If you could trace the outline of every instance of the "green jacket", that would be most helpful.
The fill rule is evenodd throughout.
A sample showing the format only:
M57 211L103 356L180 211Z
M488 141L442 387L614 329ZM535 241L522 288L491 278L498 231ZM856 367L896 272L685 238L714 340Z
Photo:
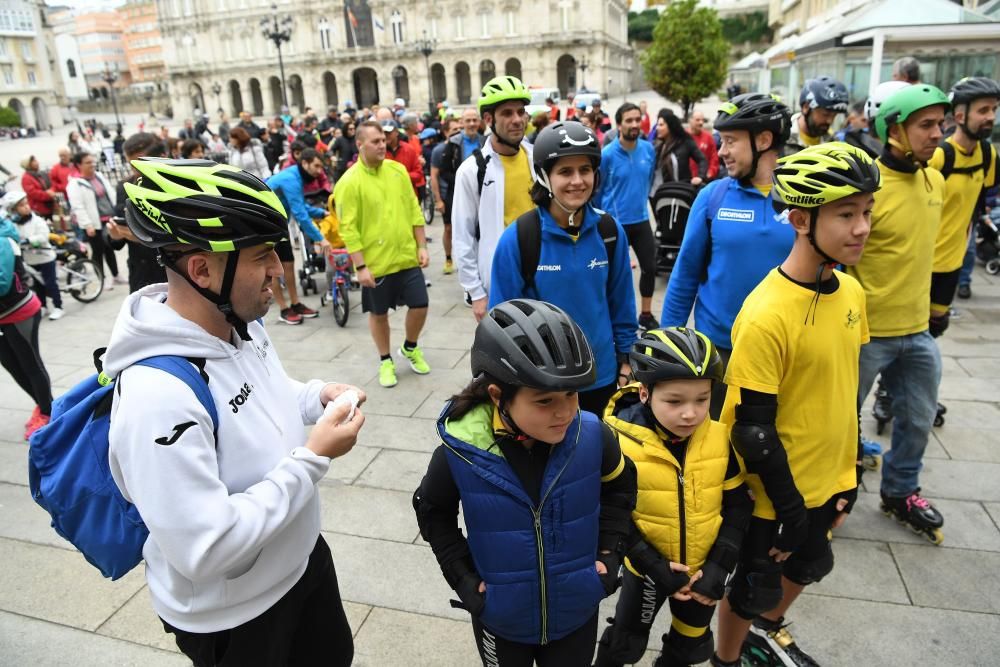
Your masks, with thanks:
M387 159L376 169L368 167L359 159L338 181L334 190L337 214L340 220L340 232L349 252L363 252L365 263L375 278L381 277L419 266L417 245L412 228L425 225L424 218L406 170L400 163Z

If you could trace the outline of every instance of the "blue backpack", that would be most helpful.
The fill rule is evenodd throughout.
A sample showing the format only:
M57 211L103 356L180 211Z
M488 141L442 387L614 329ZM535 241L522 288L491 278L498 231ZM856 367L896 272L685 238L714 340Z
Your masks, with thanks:
M58 534L69 541L106 577L116 580L132 570L142 559L142 550L149 533L136 507L125 499L112 477L109 462L109 434L114 382L100 372L81 382L53 402L51 421L31 435L29 453L29 486L33 499L50 514L52 526ZM206 380L193 361L174 356L158 356L139 361L136 365L160 369L182 380L189 386L211 417L214 431L218 429L218 414ZM101 371L102 348L94 352L95 366Z

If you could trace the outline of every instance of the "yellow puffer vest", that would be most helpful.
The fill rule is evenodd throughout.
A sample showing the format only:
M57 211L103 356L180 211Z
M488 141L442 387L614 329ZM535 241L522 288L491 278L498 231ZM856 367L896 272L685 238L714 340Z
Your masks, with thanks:
M688 564L691 576L700 569L716 539L722 520L721 513L723 491L739 484L742 480L732 480L727 486L725 478L729 459L729 426L708 419L691 435L687 447L683 467L664 445L654 430L619 418L617 414L622 403L634 405L640 384L634 383L620 390L610 401L604 416L605 422L623 437L619 438L622 451L635 463L638 479L638 494L633 520L645 539L670 561ZM682 492L684 501L682 505L679 501ZM634 571L626 558L626 565Z

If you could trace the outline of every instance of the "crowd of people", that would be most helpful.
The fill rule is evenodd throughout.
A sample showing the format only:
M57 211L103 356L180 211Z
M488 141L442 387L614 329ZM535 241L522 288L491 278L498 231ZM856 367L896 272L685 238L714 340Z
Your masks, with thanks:
M619 105L611 119L597 102L527 116L530 89L512 75L486 82L475 108L417 116L399 98L392 106L276 116L262 128L245 111L236 125L188 121L176 137L139 131L121 144L132 174L115 185L98 170L101 158L74 136L47 174L33 155L24 161L24 193L5 197L0 264L0 362L37 404L25 437L48 421L53 398L37 342L43 304L51 297L50 320L62 316L49 245L65 206L112 285L123 282L112 250L127 245L129 289L104 359L104 374L118 381L111 413L110 460L114 481L151 530L144 554L154 609L195 665L244 662L351 664L353 647L329 550L319 533L318 484L335 458L350 451L365 420L361 409L333 403L351 390L360 406L366 394L346 384L292 381L283 371L261 319L277 300L280 322L297 326L319 314L299 300L296 264L339 246L349 252L384 388L398 386L395 358L419 375L432 372L419 343L429 308L426 218L421 206L429 190L443 222L444 274L456 273L476 323L470 382L447 402L436 425L441 441L412 500L419 528L471 621L483 665L626 665L642 659L655 617L666 603L672 619L655 665L818 665L789 634L787 617L798 595L833 571L831 533L848 519L873 447L860 433L860 409L879 375L893 421L892 446L881 459L881 510L937 545L943 541L941 513L920 492L920 470L938 406L941 360L936 340L947 330L954 297L969 298L978 220L991 211L1000 163L991 142L1000 94L996 80L961 78L946 92L924 82L907 59L868 99L851 106L847 87L828 75L806 81L794 109L769 93L739 93L721 105L710 132L698 111L685 123L668 108L651 118L644 103ZM658 252L648 205L665 182L690 186L693 200L658 319L652 312ZM184 384L138 362L152 355L177 355L195 362L220 410L218 425ZM388 312L406 305L403 340L393 355ZM620 588L615 614L599 637L598 604ZM38 296L24 286L22 261L42 267ZM308 256L297 258L291 239L297 235ZM717 638L708 627L718 608Z

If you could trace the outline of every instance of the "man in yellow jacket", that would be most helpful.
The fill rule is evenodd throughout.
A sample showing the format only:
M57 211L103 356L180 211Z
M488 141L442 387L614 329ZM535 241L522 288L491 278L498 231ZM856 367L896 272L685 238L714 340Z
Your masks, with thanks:
M397 162L386 160L386 141L384 132L378 122L368 121L359 126L356 133L359 159L337 183L334 193L341 234L353 261L362 290L362 309L369 314L369 327L380 356L379 381L384 388L397 385L395 365L390 352L390 331L387 312L403 303L408 307L405 323L405 340L398 352L417 374L427 374L430 368L416 342L426 320L429 299L422 270L429 262L423 216L405 168Z

